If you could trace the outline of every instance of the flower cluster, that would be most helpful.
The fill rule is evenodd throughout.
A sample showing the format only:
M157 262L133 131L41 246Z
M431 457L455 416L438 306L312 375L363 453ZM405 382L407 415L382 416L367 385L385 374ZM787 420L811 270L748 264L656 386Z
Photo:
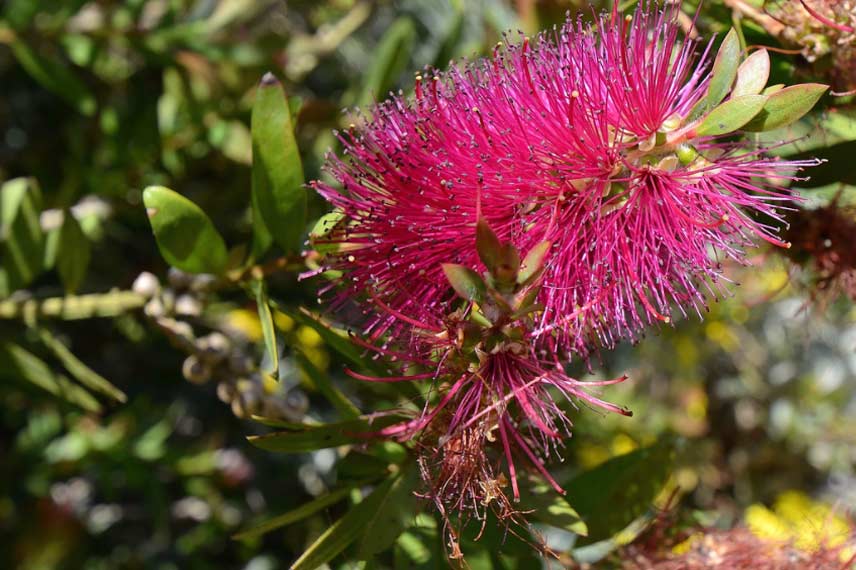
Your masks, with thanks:
M786 247L776 236L781 207L792 198L786 186L807 162L788 162L767 156L733 136L741 129L764 130L786 124L808 110L824 90L823 86L765 87L770 66L766 51L755 53L742 64L736 34L729 34L714 59L692 41L681 42L677 5L661 9L644 1L631 17L614 10L589 23L571 19L558 31L497 45L491 57L441 73L432 71L417 77L413 98L396 97L372 109L373 118L338 135L345 153L328 157L327 172L341 188L317 181L313 186L345 216L342 225L316 242L334 250L327 266L343 273L334 308L362 300L362 343L400 363L401 375L381 379L352 374L367 381L432 381L435 393L421 416L383 430L378 435L417 440L424 449L423 472L440 511L512 513L502 488L510 484L513 497L519 497L520 457L561 493L542 463L571 431L566 405L582 404L629 415L627 411L593 396L592 387L623 381L582 382L566 375L565 362L626 338L634 339L648 326L691 311L701 314L707 296L724 291L723 259L743 261L743 251L759 238Z

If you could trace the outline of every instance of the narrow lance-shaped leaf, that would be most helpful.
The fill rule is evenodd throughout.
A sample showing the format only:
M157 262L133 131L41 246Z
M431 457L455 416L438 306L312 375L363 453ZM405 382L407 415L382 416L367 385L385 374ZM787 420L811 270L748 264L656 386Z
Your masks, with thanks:
M123 392L102 376L93 370L78 358L58 339L46 329L40 327L37 331L41 341L63 365L70 374L79 382L86 387L109 397L119 402L124 402L128 399Z
M786 87L769 95L766 103L760 113L752 120L743 127L744 130L758 132L773 130L786 126L799 119L811 110L828 88L826 85L811 83Z
M736 81L732 90L731 97L734 98L746 95L753 95L761 93L765 87L769 78L771 64L769 55L766 49L761 49L750 55L738 68Z
M723 135L737 130L747 123L761 111L767 100L767 96L761 95L745 95L727 100L709 112L695 129L695 135L700 136L714 136Z
M206 214L193 202L181 195L165 187L159 186L150 186L143 191L143 199L152 228L161 254L170 265L189 273L220 273L227 267L228 255L224 241Z
M304 429L299 431L292 430L257 436L249 436L248 441L257 447L273 452L300 453L338 446L365 440L366 436L401 420L400 416L384 416L371 421L360 419L316 426L308 426Z
M363 537L359 545L357 557L362 560L366 560L392 546L398 537L415 515L417 504L417 497L413 494L419 481L418 472L414 462L405 465L365 526Z
M258 87L252 113L251 128L253 151L253 166L252 170L253 190L257 206L254 210L259 212L266 230L284 251L291 252L299 250L306 222L307 196L304 187L304 174L299 152L294 135L291 117L284 89L281 84L272 74L268 73L262 79Z
M66 291L70 293L76 292L85 277L91 257L91 245L78 222L69 209L64 212L63 222L60 230L57 257L56 261L57 269Z
M16 289L27 286L42 270L44 260L45 238L40 225L41 193L34 179L18 178L9 181L0 186L0 258L2 262L0 278L0 297L8 296Z
M98 401L86 390L70 381L67 377L55 373L44 361L18 345L11 343L0 343L0 377L5 377L14 381L26 381L70 403L92 412L99 412L102 408Z
M257 307L266 351L269 361L269 367L264 371L274 377L273 378L278 379L279 367L279 353L277 345L275 329L272 315L264 281L258 280L251 283L255 294Z
M443 264L442 267L446 277L449 282L458 295L467 300L479 302L483 299L486 291L486 287L484 281L476 272L469 268L458 264Z
M717 106L728 94L734 83L740 63L740 42L736 31L732 28L728 33L721 44L713 65L706 101L706 108L711 109Z
M322 565L332 559L360 537L375 515L378 509L384 502L396 480L395 476L391 477L376 487L372 493L362 501L353 507L340 519L333 524L304 552L292 566L290 570L316 570Z
M339 502L347 498L351 491L355 488L371 482L371 479L370 480L356 481L334 490L281 515L272 518L243 532L236 534L233 538L238 540L255 538L282 527L304 519L329 506Z

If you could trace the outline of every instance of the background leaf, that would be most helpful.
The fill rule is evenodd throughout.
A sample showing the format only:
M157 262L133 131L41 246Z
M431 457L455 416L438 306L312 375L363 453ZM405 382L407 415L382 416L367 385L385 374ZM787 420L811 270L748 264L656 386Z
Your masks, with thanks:
M657 444L615 457L592 469L579 474L563 486L567 491L565 499L579 514L588 528L588 535L579 543L589 543L606 539L619 532L650 508L654 499L663 487L672 469L674 450L671 440L665 439Z
M86 276L91 256L91 245L76 219L69 210L65 210L63 221L59 234L59 239L56 263L58 271L67 292L72 293L76 292Z
M143 191L143 199L147 212L160 252L169 264L188 273L209 273L218 274L225 270L228 256L225 243L206 214L195 204L181 195L167 188L160 186L150 186Z
M40 224L39 216L41 208L41 192L33 179L18 178L4 183L0 189L0 252L3 264L0 274L0 297L8 296L14 291L29 284L42 270L44 257L45 239Z
M301 246L301 240L306 224L307 195L304 187L304 174L298 148L294 138L292 122L285 93L281 84L271 73L264 76L257 89L252 115L253 166L252 173L255 212L260 213L265 226L265 232L269 232L277 244L286 252L298 251ZM264 243L264 232L255 239L259 243Z

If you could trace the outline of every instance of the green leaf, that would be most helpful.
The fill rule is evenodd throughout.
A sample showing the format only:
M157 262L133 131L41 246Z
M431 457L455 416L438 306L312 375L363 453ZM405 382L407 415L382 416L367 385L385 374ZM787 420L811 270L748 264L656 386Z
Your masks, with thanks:
M362 560L368 560L373 556L391 547L414 517L417 505L417 498L414 493L419 482L418 471L414 462L410 462L402 470L395 479L389 490L383 497L372 516L366 523L362 539L359 546L357 557Z
M266 351L271 367L263 372L271 375L274 379L278 379L279 369L279 353L277 345L274 323L266 290L266 283L262 280L256 280L252 282L251 286L255 294L257 307Z
M333 406L344 419L354 419L359 417L360 411L333 383L329 375L317 368L303 353L297 351L293 354L295 359L303 370L312 381L315 387Z
M298 322L315 330L322 338L327 346L343 357L358 370L365 370L383 374L384 370L375 360L363 357L363 350L356 346L350 339L347 332L338 328L318 315L310 312L304 308L298 311L280 304L274 303L276 309L286 314Z
M9 181L0 186L0 259L4 271L0 279L0 297L4 297L30 283L42 271L44 260L45 238L40 225L41 193L34 179L18 178Z
M123 392L102 376L90 368L80 360L58 339L46 329L38 327L37 332L41 341L62 364L71 375L81 384L94 391L98 392L119 402L127 402L127 397Z
M486 287L484 281L476 272L469 268L461 265L459 264L442 264L443 270L447 279L455 291L463 298L469 301L481 302L485 295Z
M748 122L762 110L767 100L767 96L761 95L744 95L726 101L709 112L695 129L695 135L700 136L714 136L723 135L737 130Z
M638 449L624 455L615 457L592 469L579 474L564 486L567 491L565 499L579 514L586 523L590 534L578 543L592 543L609 538L623 529L648 510L654 500L663 487L672 469L674 450L670 440L666 439L651 446Z
M248 436L248 441L257 447L273 452L300 453L349 444L360 441L366 441L366 435L403 420L400 416L383 416L370 422L365 419L350 420L342 422L311 426L299 431L292 430L257 436Z
M344 212L340 210L335 210L325 214L318 219L309 234L311 239L316 239L326 237L344 220L346 216Z
M307 194L304 188L304 173L284 89L281 83L269 72L262 79L257 89L252 113L251 126L253 153L252 182L257 205L267 231L271 234L275 242L286 252L298 251L301 246L301 239L305 229L307 212Z
M372 64L365 74L365 78L360 95L356 105L363 106L371 105L376 99L383 99L392 87L409 62L411 53L416 37L416 30L411 20L406 17L399 17L389 27L373 51Z
M65 210L63 218L63 223L60 230L57 257L57 269L66 291L72 293L76 292L85 277L91 257L91 245L78 222L69 210Z
M311 244L315 250L320 253L330 253L338 251L341 244L337 243L330 243L325 239L337 229L344 222L346 215L340 210L334 210L320 217L315 224L309 234Z
M744 126L743 130L758 132L774 130L788 125L796 121L810 111L828 88L828 86L814 83L807 83L784 88L769 95L767 101L762 110L755 118Z
M533 510L527 516L532 520L538 521L583 536L588 534L587 526L575 509L562 497L550 489L544 487L531 491L521 489L520 509L524 511Z
M713 65L708 91L706 98L705 111L715 108L728 94L734 83L740 63L741 52L739 38L733 27L728 33L721 44Z
M15 39L10 45L12 52L20 65L31 77L43 87L66 100L79 112L90 117L96 111L96 101L85 84L69 70L73 67L64 62L45 57L37 53L19 39Z
M383 460L371 452L376 450L380 447L376 445L366 453L353 449L341 460L336 465L336 476L338 481L362 479L369 477L377 478L389 472L390 462Z
M6 342L0 344L0 377L4 376L13 381L23 380L32 384L67 402L92 412L97 412L101 411L101 405L89 392L72 382L66 377L60 374L56 374L46 363L31 353L16 344Z
M731 92L731 98L735 98L746 95L755 95L761 93L765 87L770 75L770 58L766 49L761 49L750 55L738 68L736 81Z
M170 265L189 273L208 273L219 274L227 268L228 255L224 240L217 231L209 217L193 202L181 195L165 187L159 186L150 186L143 191L143 199L152 228L161 254Z
M268 250L273 242L273 237L265 224L261 209L257 192L251 192L251 218L253 229L253 233L250 257L249 263L262 257Z
M519 273L517 277L517 282L522 285L527 284L535 278L542 270L547 255L552 245L550 241L543 241L533 246L526 255L521 265Z
M346 514L327 529L298 559L292 566L290 570L316 570L322 565L340 553L363 534L367 526L373 519L377 511L384 503L397 478L391 477L376 487L370 495L350 509Z
M272 518L258 525L234 535L234 539L239 540L256 538L284 526L304 519L329 506L339 502L346 498L354 488L362 485L370 481L358 482L356 481L334 490L281 515Z
M501 260L502 244L485 219L482 218L478 220L476 227L476 247L480 260L492 274Z

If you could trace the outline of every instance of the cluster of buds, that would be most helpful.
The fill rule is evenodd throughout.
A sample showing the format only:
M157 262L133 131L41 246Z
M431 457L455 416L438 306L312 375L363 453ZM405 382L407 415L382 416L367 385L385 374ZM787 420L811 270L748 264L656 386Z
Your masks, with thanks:
M678 5L661 8L645 1L627 18L616 9L591 23L571 19L555 33L498 44L491 58L416 79L414 99L399 97L373 108L373 118L338 135L346 155L328 155L327 172L342 188L318 181L313 186L337 208L337 226L315 243L332 252L325 268L340 271L342 287L332 303L333 310L360 300L365 318L359 343L389 357L401 369L385 379L351 374L366 381L431 381L436 391L416 418L378 431L379 436L416 441L429 494L441 512L482 517L487 506L501 517L515 517L510 496L517 500L523 463L561 492L543 464L570 434L569 410L578 404L624 414L630 413L591 394L591 390L625 379L583 383L565 373L568 360L588 355L690 311L702 314L707 296L726 289L722 260L745 262L743 250L759 239L787 248L777 236L780 208L792 198L787 187L799 169L817 162L779 160L735 138L741 130L764 132L802 117L827 88L821 85L767 86L771 60L764 49L743 60L736 32L728 34L713 61L691 41L679 41Z
M826 56L830 56L829 70L836 88L842 91L851 91L856 89L856 0L795 0L791 1L770 2L767 12L784 26L781 31L782 38L788 42L800 47L803 55L810 63Z
M218 398L230 407L236 417L249 418L254 415L294 422L300 421L308 408L308 400L305 394L297 388L284 391L279 383L266 375L258 368L250 345L243 339L230 333L228 328L202 320L202 315L210 294L217 285L216 277L207 274L193 275L171 268L168 273L166 286L162 286L157 277L149 272L143 272L135 280L132 289L147 298L143 313L167 336L171 343L188 355L182 364L182 374L189 382L200 385L214 383ZM206 330L204 334L196 334L201 329Z

